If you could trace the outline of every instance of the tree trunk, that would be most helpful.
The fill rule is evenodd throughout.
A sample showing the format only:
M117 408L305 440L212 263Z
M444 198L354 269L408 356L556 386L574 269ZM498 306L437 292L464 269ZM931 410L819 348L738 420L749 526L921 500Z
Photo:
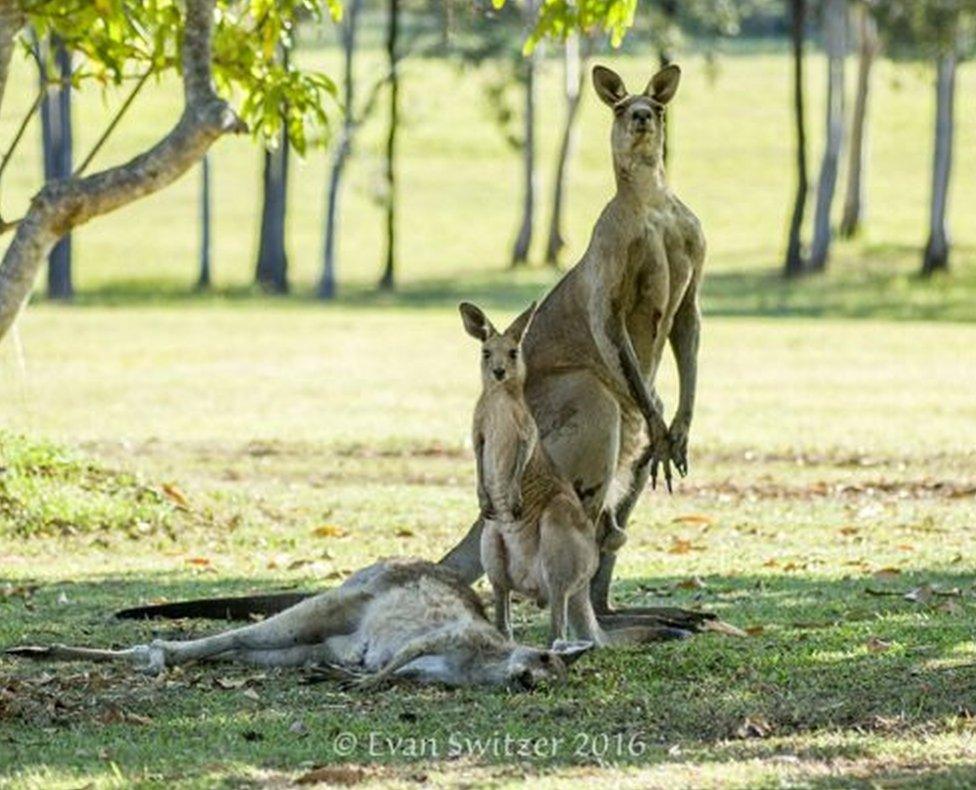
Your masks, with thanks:
M196 286L198 290L207 290L212 286L211 273L211 250L212 246L211 221L211 180L209 155L205 155L201 162L201 191L200 214L201 232L200 245L199 274Z
M341 136L333 156L329 180L326 214L326 223L323 254L323 270L317 289L318 297L325 300L333 299L337 293L336 270L336 246L339 200L343 173L351 148L355 124L354 110L355 87L354 58L359 14L363 0L351 0L346 7L341 31L344 56L344 104L345 112Z
M58 77L58 86L50 85L40 107L41 115L43 160L45 182L71 177L73 169L72 152L71 95L71 55L59 39L52 35L49 46L53 54ZM69 301L73 296L71 234L65 234L55 245L48 257L48 295L49 299ZM50 81L45 67L41 65L40 76L42 87ZM43 63L44 54L39 51Z
M582 95L583 74L587 51L581 57L579 36L573 35L566 39L564 53L566 110L555 172L552 208L546 254L546 262L555 267L558 263L558 256L565 243L561 230L568 163L577 138L576 123Z
M807 145L805 119L804 78L803 74L806 13L806 0L791 0L792 16L791 33L794 68L794 112L797 143L796 147L797 187L790 224L784 272L787 277L794 277L803 273L805 266L802 253L801 234L808 192Z
M537 47L532 53L524 58L525 100L524 110L523 171L523 197L521 222L514 244L511 259L511 266L516 267L527 262L533 233L536 186L537 178L535 156L535 118ZM525 5L526 18L529 24L534 23L537 5L537 0L526 0Z
M386 242L384 270L378 285L381 290L393 290L395 286L396 252L396 160L396 141L399 123L399 75L398 70L399 0L388 0L388 20L386 45L390 78L390 82L388 131L386 145L385 177L387 190L386 199Z
M946 216L953 147L955 87L958 58L954 50L941 55L937 65L936 92L937 96L932 188L930 215L930 231L924 254L921 273L924 277L949 268L950 244Z
M282 130L277 149L264 151L263 192L263 203L258 256L256 267L255 281L268 293L286 293L288 289L287 271L288 264L285 240L286 224L289 147L287 134Z
M872 67L878 52L879 42L876 22L866 2L859 2L856 8L859 46L859 61L856 94L852 117L848 169L847 189L840 229L841 237L850 238L859 233L864 211L864 188L863 173L867 158L867 111Z
M678 11L678 4L676 0L661 0L660 5L661 11L667 21L668 26L672 26L676 24L676 19ZM666 123L664 129L664 136L662 150L662 161L667 168L671 146L671 135L670 126ZM659 66L662 69L673 62L673 53L663 45L659 50L658 54Z
M828 58L827 126L826 143L819 176L814 219L814 229L808 266L811 271L823 271L826 267L831 240L831 210L834 198L844 133L844 68L846 56L847 0L826 0L824 9L825 41Z
M7 333L29 295L43 261L61 236L93 218L108 213L167 186L192 167L222 134L246 131L246 127L214 89L211 67L211 37L215 0L186 0L182 47L182 72L185 106L177 124L153 146L124 164L84 177L76 177L46 184L33 198L0 262L0 339ZM23 23L23 16L9 0L0 0L0 98L4 92L14 37Z

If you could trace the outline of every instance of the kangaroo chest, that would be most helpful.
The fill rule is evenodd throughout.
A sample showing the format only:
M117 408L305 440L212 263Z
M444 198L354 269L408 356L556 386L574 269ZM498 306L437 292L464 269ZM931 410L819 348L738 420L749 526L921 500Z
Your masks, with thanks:
M693 274L693 262L686 244L681 220L669 206L659 209L650 209L629 243L626 256L626 270L621 280L620 303L625 311L625 322L643 372L651 379L655 375L674 316L683 299Z

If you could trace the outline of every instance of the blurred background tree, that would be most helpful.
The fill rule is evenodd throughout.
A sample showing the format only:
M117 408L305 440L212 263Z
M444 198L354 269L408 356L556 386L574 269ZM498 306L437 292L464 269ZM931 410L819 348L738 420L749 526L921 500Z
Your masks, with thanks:
M416 221L403 233L402 221L434 187L430 177L420 193L415 160L404 160L402 136L431 102L423 87L442 62L453 62L471 87L452 101L482 105L488 124L497 127L513 155L492 163L503 169L506 199L495 199L491 213L514 209L516 230L507 262L520 268L534 256L553 266L586 241L573 203L578 184L573 155L586 94L588 65L594 57L651 56L657 63L698 58L710 84L717 84L726 62L792 51L791 99L780 106L793 115L795 153L791 167L795 188L792 210L782 220L787 234L782 270L788 276L825 272L836 235L848 240L863 233L866 186L872 166L869 113L880 56L937 66L927 235L921 272L928 274L948 268L950 245L948 226L958 66L972 51L973 0L710 0L634 2L630 0L517 0L349 0L341 14L338 3L216 0L212 58L214 85L265 147L257 213L253 280L260 292L308 291L305 273L295 282L291 256L305 257L307 229L295 225L296 199L308 203L307 168L328 148L328 165L315 198L322 207L319 268L310 291L327 300L339 293L341 239L347 226L376 222L377 290L395 290L404 276L415 279L418 249ZM42 83L33 107L11 130L0 177L35 114L41 125L46 181L80 181L91 164L114 159L120 126L153 111L142 85L157 86L180 70L184 6L171 0L143 4L109 0L90 4L45 0L39 3L3 2L5 46L10 55L31 28L43 46L30 48ZM71 95L82 97L93 88L125 99L74 173L71 169ZM238 178L222 172L219 184L211 181L212 158L201 167L198 287L211 286L213 254L219 257L227 236L211 215ZM22 258L24 244L12 245L0 270L1 328L34 282L26 267L13 265L12 251ZM70 298L76 287L69 234L59 235L48 264L48 294L54 298ZM820 124L808 131L807 47L818 64L826 52L825 131L821 148ZM371 220L341 198L351 165L376 175L353 179L352 188L371 193L379 213ZM668 124L667 157L681 156L682 104L677 104ZM811 217L805 212L811 189L808 156L821 156ZM844 84L845 63L856 57L857 80ZM440 121L445 140L451 138L451 107ZM20 220L6 218L0 228L15 237ZM359 249L348 273L363 269ZM684 159L677 180L697 164ZM326 73L340 77L341 96ZM538 191L544 175L549 188L544 196ZM81 211L71 223L89 218Z

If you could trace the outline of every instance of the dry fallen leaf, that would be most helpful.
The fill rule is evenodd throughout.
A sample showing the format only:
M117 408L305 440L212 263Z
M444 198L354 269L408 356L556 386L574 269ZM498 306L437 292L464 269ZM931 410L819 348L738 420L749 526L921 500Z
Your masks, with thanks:
M702 624L702 628L707 631L711 631L725 635L743 638L749 636L746 632L727 622L715 619L717 620L707 620Z
M893 645L893 643L883 640L876 636L871 636L865 644L869 652L877 653L889 650Z
M246 689L242 692L243 696L244 696L254 701L260 700L260 696L258 692L253 689Z
M715 519L713 517L703 514L692 513L694 514L681 515L672 519L673 523L691 524L698 525L711 525L715 523Z
M246 678L231 678L219 677L214 679L215 685L224 690L230 690L242 688L247 682Z
M338 526L333 524L325 524L313 529L311 534L316 537L342 537L347 534L345 530Z
M334 765L332 766L324 766L312 769L295 780L298 785L326 783L332 785L349 786L363 782L367 777L367 773L364 768L357 766Z
M886 567L877 571L873 574L874 578L881 580L888 580L897 578L902 573L901 569L894 567Z
M189 501L180 489L173 484L169 483L164 483L162 487L163 494L178 507L184 509L189 509Z
M695 576L680 582L675 585L678 589L690 590L705 589L708 585L699 576Z
M203 557L191 557L186 559L186 563L191 565L200 566L202 567L211 565L211 560L207 558Z
M860 530L859 528L851 525L843 526L839 531L840 535L849 536L857 534Z
M412 537L416 534L413 531L407 528L400 528L395 532L396 537Z
M685 554L694 551L705 551L705 545L696 545L690 540L683 538L674 537L670 546L667 551L672 554Z
M744 629L746 634L751 637L759 636L763 634L765 629L763 625L757 625L755 626L750 626Z
M737 729L735 734L740 738L764 738L768 736L773 729L766 719L762 717L747 717Z

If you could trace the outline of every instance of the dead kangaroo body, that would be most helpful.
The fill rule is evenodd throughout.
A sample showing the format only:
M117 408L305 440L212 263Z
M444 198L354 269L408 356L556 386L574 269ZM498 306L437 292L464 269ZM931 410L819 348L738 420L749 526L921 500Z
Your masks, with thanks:
M614 113L611 140L617 191L598 219L585 255L540 302L522 343L526 375L524 394L548 457L580 493L590 519L603 519L606 531L625 526L645 482L661 469L670 488L672 463L682 475L687 472L687 442L695 401L700 316L697 298L706 246L698 220L668 187L662 162L665 105L675 96L681 72L673 65L658 72L641 94L629 94L618 74L599 66L593 72L595 91ZM669 426L653 386L665 345L669 340L677 363L680 389L678 406ZM481 576L480 542L483 520L479 519L464 539L440 562L459 571L469 583ZM619 622L608 601L615 554L604 553L590 592L595 610L606 626ZM635 616L681 618L687 628L700 624L700 615L658 609L628 611L628 622Z
M525 370L519 343L536 307L534 303L500 334L477 306L463 302L459 308L467 333L481 342L482 391L474 413L472 437L477 462L478 494L485 523L481 538L481 560L492 587L496 627L504 634L511 636L510 602L512 590L550 607L550 642L566 640L570 627L577 638L604 644L607 639L596 620L589 598L589 583L598 566L599 550L594 523L586 514L573 487L561 477L539 442L536 426L523 395Z
M262 622L188 641L158 641L117 651L63 646L10 648L6 654L35 658L126 662L146 672L161 672L165 667L201 660L227 660L273 667L321 666L362 688L369 688L395 678L457 686L481 685L506 686L514 690L529 690L540 684L564 681L567 666L593 645L589 643L560 643L547 650L516 644L491 625L476 594L452 571L421 560L383 560L356 573L338 587L306 599Z

